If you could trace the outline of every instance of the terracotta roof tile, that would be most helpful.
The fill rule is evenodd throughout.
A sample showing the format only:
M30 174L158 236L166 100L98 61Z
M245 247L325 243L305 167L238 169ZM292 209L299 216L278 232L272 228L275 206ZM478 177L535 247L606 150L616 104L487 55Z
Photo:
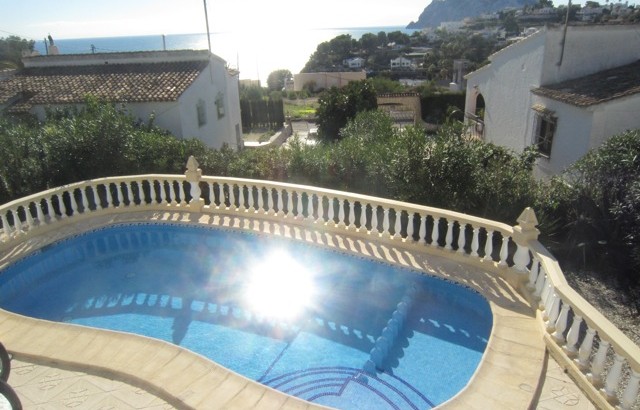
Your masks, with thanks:
M209 62L200 60L177 62L120 64L27 68L8 79L0 82L0 104L6 103L17 96L27 94L31 96L28 102L30 106L38 104L52 104L81 103L88 94L113 102L144 102L175 101L191 84Z
M631 64L603 71L583 77L551 85L536 88L531 91L535 94L546 97L581 107L587 107L620 98L640 93L640 60Z

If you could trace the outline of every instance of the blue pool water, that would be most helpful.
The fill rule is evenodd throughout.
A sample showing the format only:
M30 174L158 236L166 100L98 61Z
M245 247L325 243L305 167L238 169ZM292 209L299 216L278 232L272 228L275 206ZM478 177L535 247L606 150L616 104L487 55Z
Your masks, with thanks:
M133 224L113 226L77 236L47 247L0 272L0 308L38 318L135 333L169 341L203 355L236 372L287 393L316 403L344 409L421 409L434 407L458 393L468 382L481 360L492 326L492 314L485 299L470 289L416 272L282 238L219 229L162 224Z

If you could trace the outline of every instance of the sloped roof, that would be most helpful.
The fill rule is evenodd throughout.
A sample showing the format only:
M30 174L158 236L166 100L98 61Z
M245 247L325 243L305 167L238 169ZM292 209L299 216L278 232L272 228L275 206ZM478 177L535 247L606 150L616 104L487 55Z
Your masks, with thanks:
M77 66L39 67L26 68L8 79L0 82L0 104L6 104L13 100L17 101L16 108L24 109L34 105L82 103L86 95L90 94L99 98L112 102L150 102L175 101L192 83L207 65L209 61L190 61L91 65Z
M634 63L603 71L583 77L533 89L532 93L580 107L588 107L624 97L640 93L640 60Z

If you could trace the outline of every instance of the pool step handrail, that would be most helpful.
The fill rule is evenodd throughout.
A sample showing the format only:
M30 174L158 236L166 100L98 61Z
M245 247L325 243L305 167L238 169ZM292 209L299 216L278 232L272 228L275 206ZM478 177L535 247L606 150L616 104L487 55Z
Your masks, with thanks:
M558 262L538 240L537 221L533 209L525 209L514 226L456 212L353 193L280 182L225 177L203 176L196 159L190 156L185 175L163 175L155 174L101 178L50 189L0 206L0 253L34 236L86 218L101 215L142 211L193 212L232 216L243 216L302 225L389 243L395 246L410 247L476 266L499 275L531 301L545 330L545 342L554 356L599 407L629 409L639 401L640 373L640 348L568 285Z

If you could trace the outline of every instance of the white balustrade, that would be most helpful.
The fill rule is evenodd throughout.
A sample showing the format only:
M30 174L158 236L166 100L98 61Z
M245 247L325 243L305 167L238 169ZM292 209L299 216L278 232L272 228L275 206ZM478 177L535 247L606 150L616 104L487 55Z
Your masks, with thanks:
M209 199L204 211L227 213L241 210L281 217L303 224L315 221L330 229L345 228L355 235L368 233L395 239L400 246L409 246L413 243L430 244L432 252L451 251L455 246L458 254L467 255L472 263L486 262L486 269L499 274L497 266L510 272L537 301L541 317L551 335L544 341L564 347L552 351L570 358L568 372L586 371L594 387L602 388L612 403L618 400L622 409L630 409L637 404L640 378L637 348L568 286L556 261L538 242L535 215L529 208L518 219L519 225L515 227L448 211L325 189L265 181L254 181L220 177L203 177L197 168L198 173L190 176L167 176L155 175L105 178L95 182L90 181L57 188L0 206L0 246L3 250L30 232L86 214L110 212L117 208L119 212L142 205L152 209L162 209L185 206L185 210L202 210L191 205ZM614 363L602 380L610 349L613 353ZM494 260L494 241L501 240L499 254ZM591 354L597 337L600 342L596 354ZM403 237L403 215L406 211L406 226ZM625 366L629 366L630 376L625 380ZM206 186L204 195L199 184ZM581 327L587 327L582 337Z

